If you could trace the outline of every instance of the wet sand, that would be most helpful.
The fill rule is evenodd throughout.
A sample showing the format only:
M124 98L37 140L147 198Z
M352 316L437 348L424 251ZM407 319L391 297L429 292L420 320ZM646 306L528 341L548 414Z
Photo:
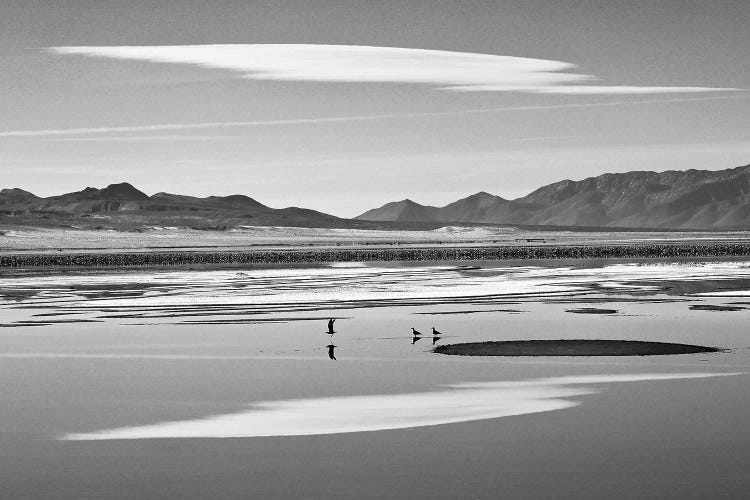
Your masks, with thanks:
M43 227L18 224L18 218L0 218L0 253L93 251L91 252L144 252L177 250L236 251L258 249L329 248L359 246L410 246L460 245L465 246L488 245L526 245L535 244L572 245L686 242L750 242L750 231L734 230L714 231L571 227L494 225L464 225L389 223L379 229L344 229L271 226L242 226L225 230L198 230L176 227L143 227L136 230L88 229L74 225L61 227Z

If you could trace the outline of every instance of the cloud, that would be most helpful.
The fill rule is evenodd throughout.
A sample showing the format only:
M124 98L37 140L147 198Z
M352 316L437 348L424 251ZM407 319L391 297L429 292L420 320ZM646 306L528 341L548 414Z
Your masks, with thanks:
M245 78L259 80L424 84L454 91L502 91L550 94L631 94L722 91L740 89L672 86L599 86L578 84L595 80L594 76L564 72L576 68L574 64L566 62L510 56L405 48L343 45L287 44L234 44L226 45L132 46L99 46L55 47L48 49L58 54L195 65L238 72Z
M245 437L317 435L388 430L481 420L566 409L581 404L575 399L597 391L580 385L611 383L685 379L738 375L740 373L665 373L655 374L572 376L530 380L455 384L439 391L417 393L319 398L261 402L244 411L191 420L164 422L141 426L116 428L84 433L74 433L61 436L62 440L101 440L191 438L240 438Z
M598 86L567 85L563 86L543 86L525 89L525 92L541 94L586 95L632 95L645 94L678 93L713 92L722 91L737 91L742 89L726 88L692 87L654 87L632 86ZM449 87L450 90L463 91L501 91L518 90L489 85L474 85L472 86L459 86Z
M514 106L443 111L343 116L241 121L184 123L171 123L147 125L96 127L59 129L15 130L0 131L0 138L19 137L40 137L139 132L153 132L243 127L296 125L377 121L393 119L485 114L520 111L542 111L547 110L610 107L626 105L679 103L737 99L746 99L750 96L744 95L638 100L559 104Z
M209 142L219 141L241 139L246 139L248 136L240 135L186 135L132 135L104 136L68 137L50 138L49 141L60 142L177 142L181 141L196 142L211 141Z

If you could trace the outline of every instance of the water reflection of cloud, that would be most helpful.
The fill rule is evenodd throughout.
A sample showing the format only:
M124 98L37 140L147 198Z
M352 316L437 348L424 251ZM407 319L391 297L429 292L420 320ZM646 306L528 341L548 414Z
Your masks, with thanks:
M454 384L440 391L418 393L305 399L261 402L244 411L192 420L164 422L151 425L117 428L86 433L66 434L61 440L94 440L180 438L213 438L316 435L376 431L472 421L558 410L580 405L574 398L597 392L586 385L610 383L701 378L734 375L738 373L669 373L665 374L645 374L574 376L515 381Z

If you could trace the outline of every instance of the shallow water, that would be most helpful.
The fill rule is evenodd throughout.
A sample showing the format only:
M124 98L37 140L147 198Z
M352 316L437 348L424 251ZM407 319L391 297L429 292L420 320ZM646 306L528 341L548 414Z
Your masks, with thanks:
M251 269L224 271L96 272L49 276L7 275L0 278L0 381L0 479L9 497L228 497L385 497L591 497L743 497L750 483L745 464L750 457L750 435L742 431L750 405L750 361L749 306L737 303L750 291L749 262L584 263L512 266L501 262L482 262L478 270L449 265L336 265L306 269ZM719 346L723 353L625 358L465 358L432 354L432 344L478 341L569 338L649 340ZM584 308L616 310L614 314L574 314ZM334 335L326 334L328 317L337 317ZM424 333L415 340L411 327ZM432 338L432 326L443 334Z

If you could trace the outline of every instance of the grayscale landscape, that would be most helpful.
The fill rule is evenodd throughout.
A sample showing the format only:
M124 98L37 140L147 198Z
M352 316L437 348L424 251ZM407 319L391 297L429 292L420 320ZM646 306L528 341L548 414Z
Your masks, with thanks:
M77 0L41 2L0 2L0 496L13 499L250 498L382 499L540 498L747 498L750 487L750 390L750 142L747 136L750 72L739 56L747 45L747 2L640 1L328 1L238 2Z

